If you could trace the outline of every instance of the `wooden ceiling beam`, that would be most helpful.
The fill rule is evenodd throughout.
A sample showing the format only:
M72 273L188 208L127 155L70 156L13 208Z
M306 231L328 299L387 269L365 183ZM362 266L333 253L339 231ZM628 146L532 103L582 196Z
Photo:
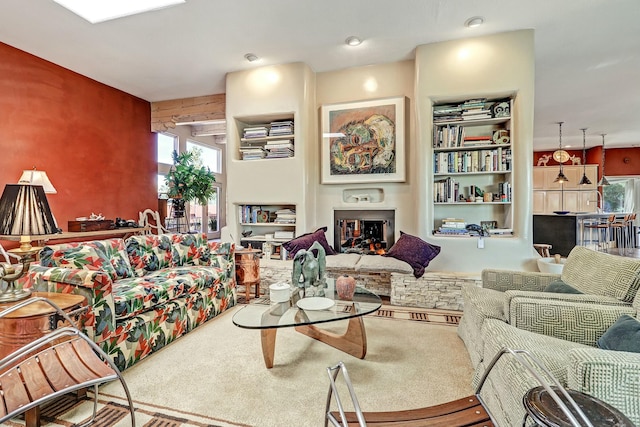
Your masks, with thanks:
M225 121L226 94L217 94L204 96L153 102L151 104L151 132L162 132L174 128L178 123L183 124L211 121Z

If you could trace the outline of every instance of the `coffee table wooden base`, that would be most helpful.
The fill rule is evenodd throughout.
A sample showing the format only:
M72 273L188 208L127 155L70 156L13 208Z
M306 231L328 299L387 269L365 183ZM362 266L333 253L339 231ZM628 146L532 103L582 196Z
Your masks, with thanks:
M338 334L324 330L312 325L295 326L296 331L322 342L360 359L364 359L367 349L366 332L362 315L349 319L346 331L342 334ZM277 328L261 330L261 342L264 361L267 368L272 368L274 361L275 344Z

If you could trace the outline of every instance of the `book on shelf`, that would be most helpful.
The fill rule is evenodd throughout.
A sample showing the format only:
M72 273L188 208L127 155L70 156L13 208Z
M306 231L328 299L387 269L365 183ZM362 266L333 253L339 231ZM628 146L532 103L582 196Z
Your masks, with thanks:
M292 231L274 231L274 238L277 239L293 239L294 237L294 232Z
M513 233L513 229L509 228L496 228L492 229L487 230L490 235L512 235Z

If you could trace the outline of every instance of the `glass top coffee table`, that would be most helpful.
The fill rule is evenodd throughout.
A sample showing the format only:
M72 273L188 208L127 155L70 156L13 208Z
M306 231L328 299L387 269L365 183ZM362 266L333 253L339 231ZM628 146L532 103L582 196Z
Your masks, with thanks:
M267 368L273 368L276 332L278 328L294 327L296 331L327 344L361 359L365 357L367 348L365 327L362 316L377 311L381 306L381 299L375 294L361 287L357 287L353 299L349 301L339 299L334 289L334 279L327 279L327 286L324 297L320 299L316 297L300 299L295 305L289 301L279 303L255 301L243 307L235 313L232 320L235 325L243 328L260 330L263 356ZM342 334L338 334L318 328L314 325L348 319L347 330Z

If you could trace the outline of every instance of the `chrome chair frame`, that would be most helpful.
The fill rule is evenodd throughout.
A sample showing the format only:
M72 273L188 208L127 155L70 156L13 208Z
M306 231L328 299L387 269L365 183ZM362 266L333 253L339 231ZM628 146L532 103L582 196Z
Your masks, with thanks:
M81 382L34 400L27 404L5 414L0 417L0 424L48 401L77 390L93 387L94 399L92 418L77 427L84 427L94 422L97 413L98 395L98 385L119 379L125 393L129 407L132 427L135 427L135 412L132 398L122 375L116 365L102 349L87 336L80 331L70 316L55 303L43 297L33 297L0 312L0 318L36 302L45 302L55 309L57 314L63 318L70 325L55 330L27 344L0 360L0 373L17 366L21 360L32 357L37 352L55 347L75 337L84 341L103 361L107 363L113 372L111 375ZM58 342L65 338L69 338L63 342ZM52 345L53 341L57 343Z
M594 427L584 413L565 389L555 378L546 367L527 350L514 350L504 347L492 360L485 371L475 391L475 395L482 404L493 421L493 417L484 404L480 395L483 386L492 370L501 357L506 354L510 354L543 386L565 415L573 427ZM339 373L342 372L353 407L360 427L366 427L367 423L358 401L346 367L342 361L337 365L326 368L330 383L325 410L325 427L330 424L335 427L347 427L348 423L344 407L337 388L336 381ZM556 387L579 416L581 422L576 418L552 387L552 385ZM333 395L334 395L340 417L340 421L332 414L330 408ZM524 427L528 417L528 413L523 420ZM541 375L536 369L541 370Z

